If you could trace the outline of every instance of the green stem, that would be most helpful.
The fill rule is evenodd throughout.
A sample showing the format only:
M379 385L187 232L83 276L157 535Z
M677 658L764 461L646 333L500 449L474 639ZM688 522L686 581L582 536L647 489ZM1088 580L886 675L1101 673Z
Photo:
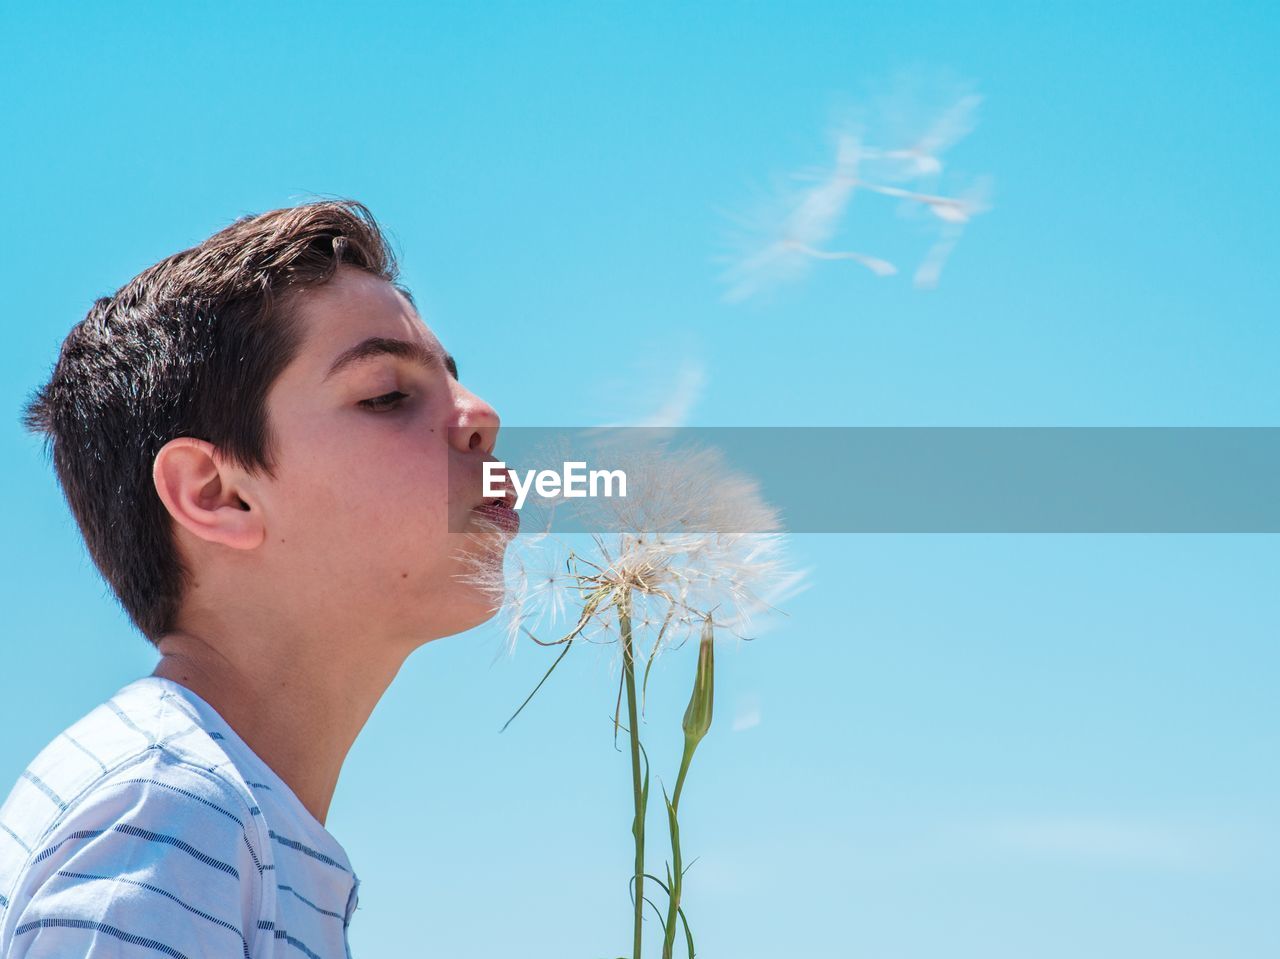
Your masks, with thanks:
M623 665L627 694L635 816L632 829L635 842L635 896L633 943L633 959L641 959L643 907L645 800L641 777L639 732L638 728L632 631L628 593L618 601L618 613L623 652Z
M684 783L695 749L710 728L713 714L714 686L714 626L709 616L703 625L699 648L698 666L693 689L682 723L685 739L683 755L673 795L666 801L672 850L673 872L669 879L669 909L664 931L662 959L672 959L677 917L684 919L681 902L684 869L682 860L678 818L678 807ZM692 939L685 924L689 954L688 959L693 959Z
M662 959L672 959L676 927L676 921L681 902L683 868L678 825L678 804L684 782L697 742L686 739L683 755L674 791L668 811L672 850L673 872L670 881L668 914L665 930L662 954Z
M678 811L679 800L687 772L697 743L686 740L685 747L675 787L672 798L672 805L674 810Z

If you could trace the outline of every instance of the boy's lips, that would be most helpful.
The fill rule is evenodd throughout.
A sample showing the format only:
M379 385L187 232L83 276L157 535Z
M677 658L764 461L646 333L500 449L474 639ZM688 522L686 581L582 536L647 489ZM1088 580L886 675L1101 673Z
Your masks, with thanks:
M487 521L501 530L513 536L518 532L520 525L519 515L509 499L490 500L472 509Z
M486 520L485 521L513 538L519 530L521 520L516 510L517 496L511 485L509 474L499 488L491 488L497 495L489 498L472 509Z

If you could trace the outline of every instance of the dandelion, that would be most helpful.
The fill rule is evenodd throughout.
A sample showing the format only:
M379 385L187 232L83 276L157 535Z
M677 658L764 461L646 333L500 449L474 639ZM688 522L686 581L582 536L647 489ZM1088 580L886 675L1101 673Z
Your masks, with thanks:
M633 959L641 959L643 906L648 902L663 922L663 959L671 959L678 920L684 930L690 958L694 944L681 903L683 871L677 815L679 802L694 750L710 728L715 633L748 639L752 621L804 587L804 575L786 562L778 513L763 500L756 482L729 469L717 450L649 448L609 451L610 461L627 470L628 497L554 502L553 510L583 510L595 529L586 548L576 549L544 527L531 536L519 535L511 544L505 564L478 563L465 574L471 584L489 592L504 626L509 654L521 634L544 646L564 647L507 725L525 708L576 642L616 643L622 666L613 724L615 736L623 728L629 736L633 793L634 886ZM644 857L649 771L638 724L651 667L662 651L677 648L696 633L699 651L693 693L682 724L686 744L673 796L665 796L673 852L665 883L645 872ZM646 877L663 887L669 897L666 919L644 892ZM624 691L627 711L626 727L620 722ZM645 666L637 684L637 667L642 659ZM559 639L542 639L550 629Z
M558 499L542 510L533 535L520 534L508 549L506 564L472 563L464 578L489 593L506 636L505 653L513 654L519 636L578 627L575 637L592 638L611 621L610 598L630 590L636 622L666 624L661 650L678 644L712 612L717 628L746 640L753 618L791 595L804 577L787 567L779 513L765 502L755 481L730 469L719 451L709 448L682 449L609 447L604 456L631 479L630 496L574 500ZM598 530L583 549L550 532L559 516L572 527ZM578 624L583 601L597 592L602 597L585 622ZM544 457L551 461L567 457L565 446Z

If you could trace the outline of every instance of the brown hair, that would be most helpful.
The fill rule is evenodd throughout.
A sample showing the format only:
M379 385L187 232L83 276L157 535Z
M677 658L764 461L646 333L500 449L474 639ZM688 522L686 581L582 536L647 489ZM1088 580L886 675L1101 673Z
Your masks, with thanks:
M327 283L341 262L395 283L399 270L389 242L367 208L353 200L328 200L242 217L196 246L162 259L109 296L99 298L65 338L49 380L25 405L22 420L28 431L44 435L60 485L94 562L132 622L153 645L174 628L189 576L172 534L172 520L154 488L152 469L157 451L176 436L193 436L206 440L238 467L274 478L275 443L267 420L265 399L272 384L298 352L304 332L294 305L294 293Z

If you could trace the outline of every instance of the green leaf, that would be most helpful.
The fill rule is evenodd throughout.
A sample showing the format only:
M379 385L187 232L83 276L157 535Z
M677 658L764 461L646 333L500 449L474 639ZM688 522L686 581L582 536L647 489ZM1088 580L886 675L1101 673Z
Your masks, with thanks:
M645 768L642 789L642 808L647 809L647 802L649 783L649 761L647 757L647 752L638 740L637 744L644 760Z
M647 682L650 670L658 654L663 637L675 613L675 606L668 606L668 610L657 636L650 650L642 679L642 691L641 714L643 717L647 696Z
M680 855L679 827L676 808L668 796L663 785L662 789L668 817L676 868L679 869ZM682 878L685 870L680 870Z
M679 909L679 917L683 926L687 941L688 955L688 959L694 959L695 954L694 941L686 918L683 909Z
M637 742L644 760L644 772L641 793L641 806L633 823L633 833L638 838L642 837L643 825L643 817L647 808L647 802L649 786L649 761L642 743Z
M539 645L549 646L564 643L566 647L552 664L542 679L517 710L504 724L500 732L504 731L534 696L571 647L574 640L585 628L598 607L612 590L602 589L591 594L584 606L582 613L575 627L564 638L552 643L540 641L527 629L522 630Z
M643 900L649 904L658 916L659 921L662 926L665 938L666 930L666 924L660 911L656 905L648 896L644 896ZM633 875L629 877L629 896L633 904L635 897L634 892L635 876ZM660 880L648 873L643 873L645 877L653 879L661 885Z
M669 864L663 863L667 867L666 870L668 879L668 883L664 884L660 879L652 874L644 873L644 877L651 879L655 882L670 896L670 890L669 886L670 876L670 869Z
M644 901L649 904L657 915L665 937L666 931L666 924L661 912L658 908L648 896L644 896Z
M561 653L552 664L537 685L521 705L506 722L500 730L500 733L504 731L526 706L570 649L573 641L570 639Z
M615 750L619 751L617 744L618 731L620 727L620 710L623 687L625 679L625 672L620 670L618 694L615 708L614 725L614 744Z

